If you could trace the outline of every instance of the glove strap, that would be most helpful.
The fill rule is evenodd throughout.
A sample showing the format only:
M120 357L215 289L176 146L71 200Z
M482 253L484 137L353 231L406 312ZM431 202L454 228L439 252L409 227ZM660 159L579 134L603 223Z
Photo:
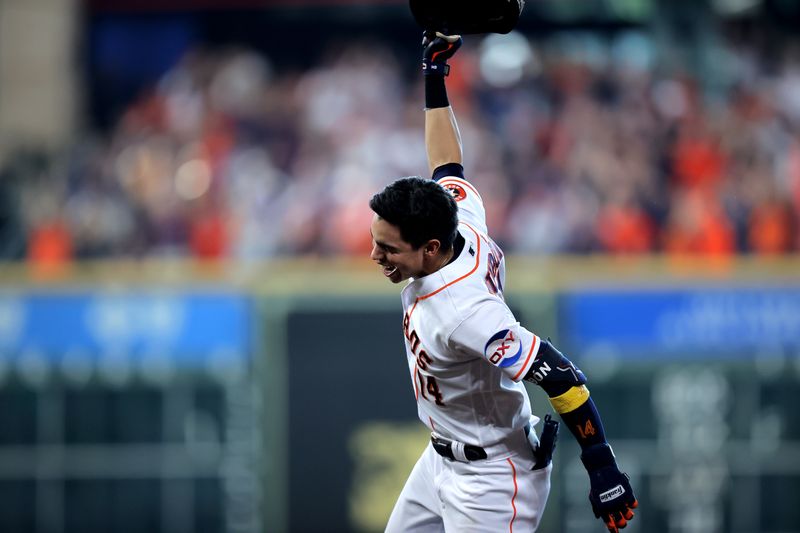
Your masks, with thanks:
M425 76L433 75L438 76L449 76L450 67L447 63L441 62L432 62L426 59L423 59L422 64L422 71Z
M584 449L581 455L581 460L588 472L593 472L605 467L612 466L616 467L616 460L610 445L606 443L601 443Z

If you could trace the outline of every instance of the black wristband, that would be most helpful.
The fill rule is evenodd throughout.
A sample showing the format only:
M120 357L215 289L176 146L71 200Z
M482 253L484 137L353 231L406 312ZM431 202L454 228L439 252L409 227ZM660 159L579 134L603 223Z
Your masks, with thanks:
M434 75L427 75L424 77L425 83L425 105L426 109L432 109L448 107L450 105L448 99L444 76Z
M464 177L463 166L458 163L447 163L436 168L432 175L432 180L437 181L446 177L452 177L454 176L463 179Z
M583 450L581 456L581 460L587 471L593 471L610 466L616 466L616 462L615 457L611 448L607 443L603 443L589 447Z

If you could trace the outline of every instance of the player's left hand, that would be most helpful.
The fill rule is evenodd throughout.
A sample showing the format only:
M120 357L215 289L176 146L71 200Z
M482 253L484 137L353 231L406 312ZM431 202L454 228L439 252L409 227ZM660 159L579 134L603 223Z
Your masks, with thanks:
M454 56L463 43L463 38L459 35L445 35L440 32L425 32L423 36L422 47L423 45L423 57L422 61L423 71L424 75L441 75L446 76L449 71L449 66L446 61Z
M634 515L633 509L638 508L638 502L634 494L627 475L618 469L613 453L607 444L599 444L584 450L581 458L589 474L591 487L589 497L595 516L603 520L610 533L618 533L619 529L625 528Z

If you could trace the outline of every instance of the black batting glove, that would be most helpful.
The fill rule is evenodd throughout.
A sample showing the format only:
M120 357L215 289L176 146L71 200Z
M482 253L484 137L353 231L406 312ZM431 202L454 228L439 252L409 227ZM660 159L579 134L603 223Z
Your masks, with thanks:
M461 46L463 42L462 36L456 35L449 36L438 32L434 33L430 32L425 32L422 43L423 47L422 68L424 76L430 75L447 76L449 72L449 66L446 61L451 58Z
M639 505L633 492L627 474L620 472L611 448L606 442L586 448L581 455L581 459L589 475L591 487L589 497L595 516L603 520L610 533L618 533L618 530L626 527L628 521L632 519L634 515L632 510Z

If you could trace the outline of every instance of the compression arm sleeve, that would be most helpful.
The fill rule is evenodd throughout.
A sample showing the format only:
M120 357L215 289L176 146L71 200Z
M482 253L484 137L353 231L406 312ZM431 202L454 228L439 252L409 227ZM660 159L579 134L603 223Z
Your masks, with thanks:
M582 449L598 444L605 443L606 441L603 425L598 411L594 402L589 396L588 390L583 384L580 388L586 389L585 395L587 399L574 410L559 413L562 419L578 442ZM554 406L553 398L550 399Z
M548 342L543 340L531 367L524 379L537 384L545 390L554 409L560 416L583 450L592 445L606 442L604 430L599 413L585 384L587 380L582 371Z

